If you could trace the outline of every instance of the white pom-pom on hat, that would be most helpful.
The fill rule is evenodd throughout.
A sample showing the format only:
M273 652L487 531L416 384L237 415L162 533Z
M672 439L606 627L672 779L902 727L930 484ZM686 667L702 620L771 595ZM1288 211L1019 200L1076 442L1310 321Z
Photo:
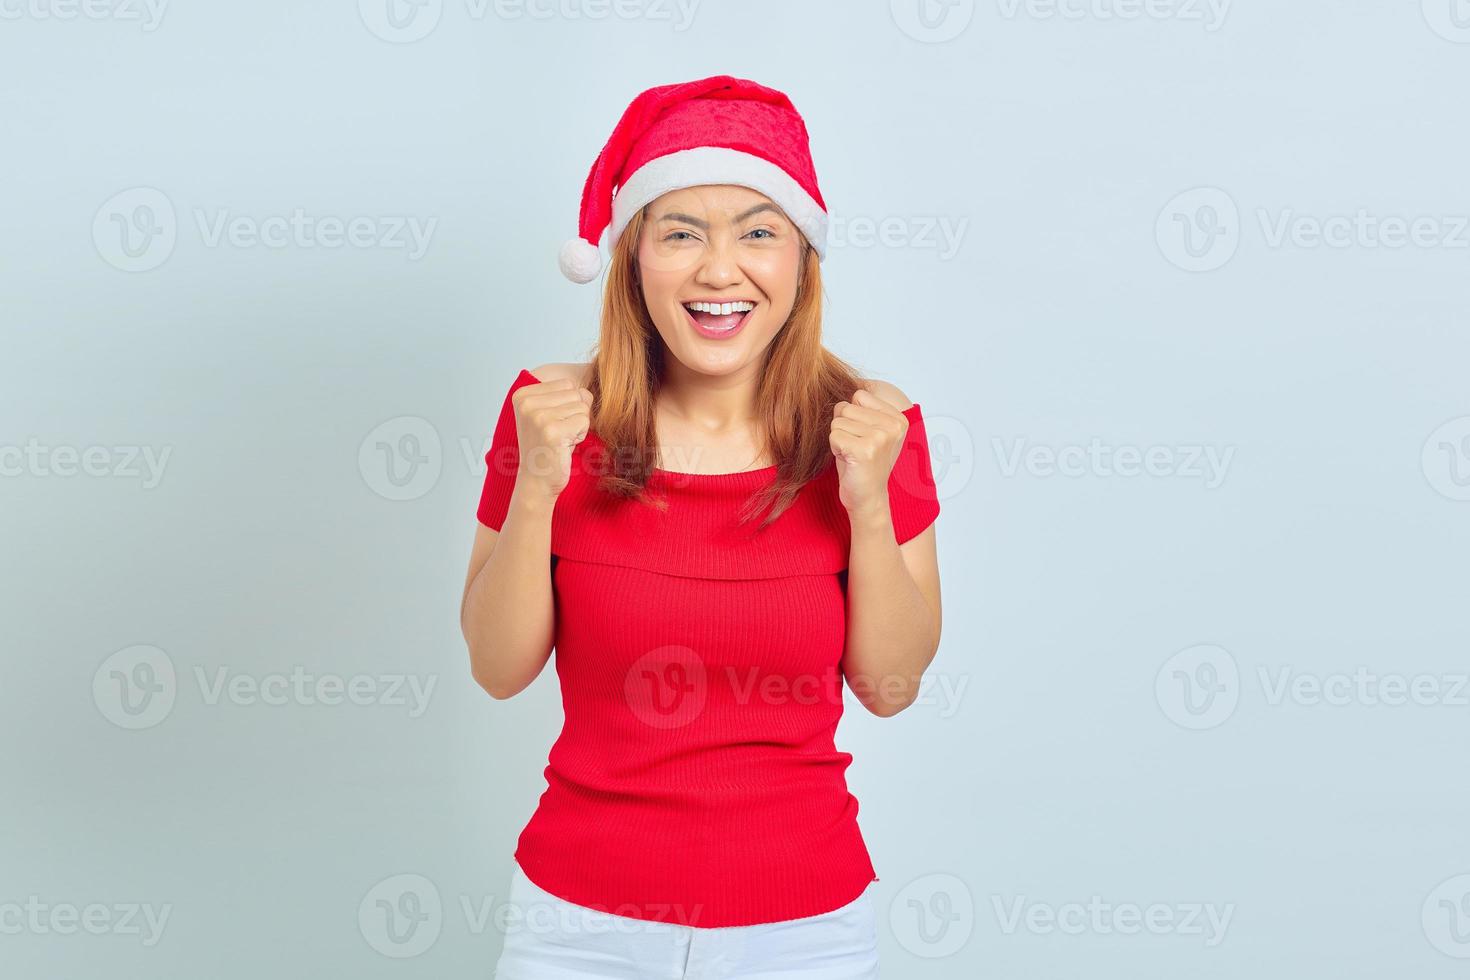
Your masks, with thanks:
M598 247L579 237L567 240L561 247L558 258L559 266L562 272L569 280L579 283L587 283L596 277L601 268L601 255Z

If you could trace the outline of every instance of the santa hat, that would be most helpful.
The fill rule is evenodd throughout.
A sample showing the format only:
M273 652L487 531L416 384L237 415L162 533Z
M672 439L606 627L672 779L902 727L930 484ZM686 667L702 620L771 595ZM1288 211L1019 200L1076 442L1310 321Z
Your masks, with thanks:
M582 193L578 235L560 248L559 264L564 276L582 284L595 278L602 264L598 244L604 230L610 231L609 248L615 242L633 215L648 203L671 190L703 184L734 184L754 189L774 201L799 228L822 259L825 255L828 217L809 152L808 135L803 121L785 94L745 79L721 75L645 90L630 103L588 174Z

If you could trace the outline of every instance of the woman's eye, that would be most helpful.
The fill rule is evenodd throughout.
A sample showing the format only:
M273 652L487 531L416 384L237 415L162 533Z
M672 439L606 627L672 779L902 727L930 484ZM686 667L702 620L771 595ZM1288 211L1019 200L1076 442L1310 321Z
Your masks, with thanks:
M768 237L775 237L769 229L759 228L751 231L748 235L755 235L759 234Z
M665 241L676 240L681 241L694 240L694 236L690 233L686 231L675 231L666 236Z

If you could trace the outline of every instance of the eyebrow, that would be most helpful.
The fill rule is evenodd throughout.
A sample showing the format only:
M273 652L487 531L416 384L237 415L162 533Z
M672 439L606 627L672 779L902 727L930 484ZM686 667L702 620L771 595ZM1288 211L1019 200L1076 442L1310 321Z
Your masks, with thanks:
M659 221L671 221L687 223L708 231L709 222L681 212L669 212L660 217ZM735 217L735 222L741 222L758 213L765 211L777 212L776 206L768 202L763 202L753 206Z

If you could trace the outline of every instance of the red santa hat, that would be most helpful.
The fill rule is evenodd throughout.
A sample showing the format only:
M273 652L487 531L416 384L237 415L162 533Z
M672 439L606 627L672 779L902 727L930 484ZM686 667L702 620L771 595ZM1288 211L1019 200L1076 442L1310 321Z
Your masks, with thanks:
M602 266L598 244L604 230L610 231L609 247L614 244L632 216L642 207L671 190L703 184L732 184L752 188L774 201L799 228L822 259L825 255L828 217L812 163L805 124L785 94L745 79L721 75L648 89L630 103L588 174L582 193L578 235L560 248L559 265L564 275L579 284L593 280Z

